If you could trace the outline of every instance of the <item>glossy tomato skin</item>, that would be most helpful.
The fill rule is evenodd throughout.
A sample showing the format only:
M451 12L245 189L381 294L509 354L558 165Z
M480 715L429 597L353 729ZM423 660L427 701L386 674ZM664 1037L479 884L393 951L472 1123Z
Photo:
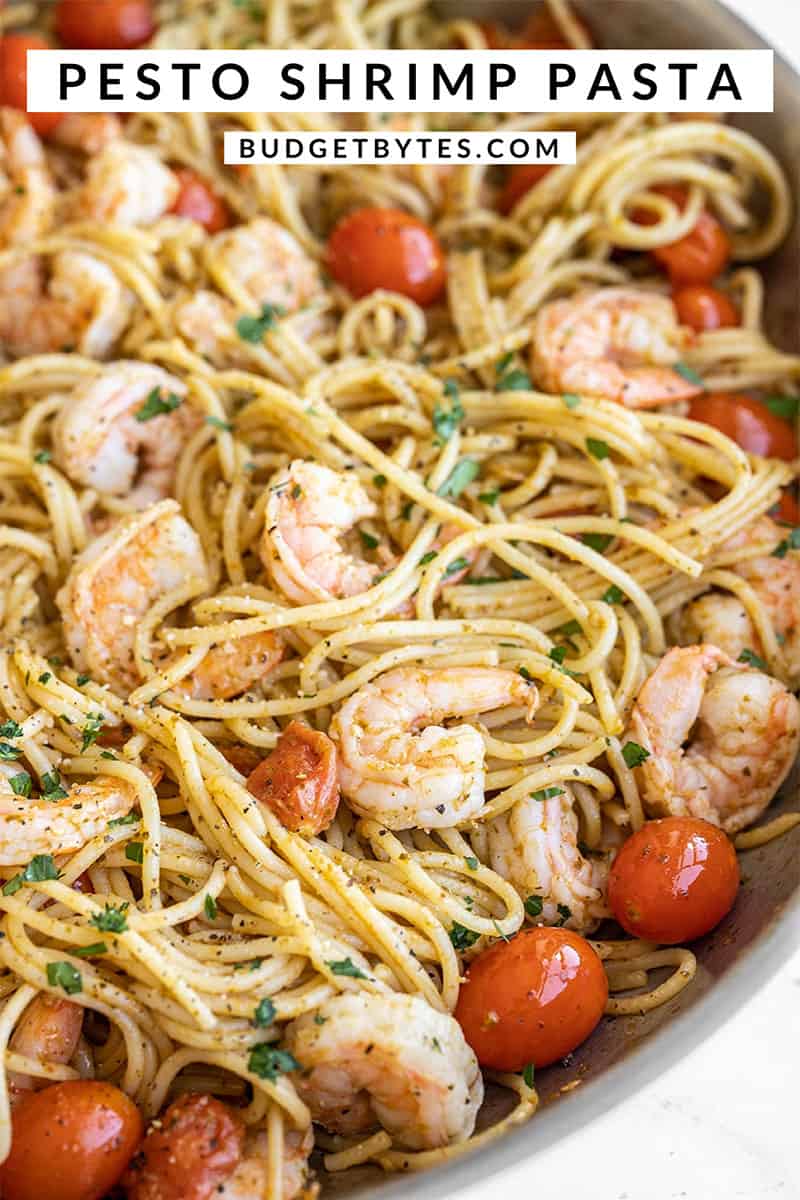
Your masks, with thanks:
M666 270L674 286L709 284L728 263L731 253L730 240L724 228L712 214L705 210L700 215L696 224L688 234L672 243L654 248L651 252L654 259ZM681 186L662 185L652 189L668 198L682 211L687 199L687 190ZM633 218L637 223L648 225L655 223L655 214L642 209L634 212Z
M543 178L553 169L549 164L514 164L508 171L503 188L498 198L497 207L504 214L509 214L522 197L528 193Z
M225 202L200 175L188 168L175 168L174 173L180 184L180 190L171 211L180 216L191 218L204 227L208 233L213 234L228 228L231 222L228 208Z
M734 904L740 880L738 860L731 841L719 828L697 818L672 817L647 822L623 844L611 867L608 890L608 902L615 919L631 936L665 944L685 943L702 936L716 926Z
M445 285L445 268L444 251L432 230L423 222L401 210L381 207L365 207L352 212L338 223L329 238L327 260L331 275L355 297L363 297L378 288L402 293L424 307L439 299Z
M800 505L795 495L790 490L786 489L782 494L779 502L771 512L775 519L788 525L795 526L800 526Z
M55 26L58 37L64 45L71 48L124 50L141 46L151 38L156 28L151 0L58 0L55 15Z
M725 328L739 326L739 315L733 303L726 294L712 287L701 285L689 285L674 291L673 298L679 321L697 332L705 332Z
M0 37L0 104L25 112L27 111L27 50L48 49L50 45L46 39L30 33L10 33ZM45 136L61 121L63 113L30 113L27 119L38 134Z
M727 435L748 453L791 461L797 454L797 440L795 431L791 424L774 413L762 402L746 394L732 393L704 393L690 400L688 414L690 419L711 425Z
M523 930L508 942L497 942L475 958L468 968L454 1014L483 1068L520 1072L528 1063L541 1068L566 1056L587 1038L602 1017L608 995L608 983L600 958L586 940L574 932L558 928L538 927Z
M96 1200L101 1200L120 1178L137 1147L143 1132L143 1122L136 1105L122 1092L108 1083L80 1080L54 1084L27 1096L14 1109L12 1121L12 1144L9 1156L0 1168L0 1191L4 1200Z

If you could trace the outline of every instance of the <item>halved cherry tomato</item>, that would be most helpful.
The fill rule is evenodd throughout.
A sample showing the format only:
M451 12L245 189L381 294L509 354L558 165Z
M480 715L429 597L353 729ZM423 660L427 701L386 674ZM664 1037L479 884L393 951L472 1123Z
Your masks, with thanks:
M10 1154L0 1168L0 1189L4 1200L100 1200L118 1181L128 1164L142 1136L143 1122L137 1107L121 1090L105 1082L79 1080L58 1083L26 1096L14 1110L12 1120L12 1142Z
M0 104L22 111L27 113L27 51L51 48L46 39L31 33L9 33L0 38ZM28 120L37 133L44 136L60 122L64 114L60 113L29 113Z
M791 424L774 413L762 402L746 394L728 393L704 393L690 400L688 415L690 419L711 425L727 435L748 453L792 461L797 455L797 441L795 431Z
M739 316L735 306L726 294L717 289L702 285L688 285L673 292L673 300L680 322L698 332L710 331L722 328L739 326Z
M688 234L672 243L651 250L652 255L667 271L674 285L707 284L717 276L729 261L731 250L730 240L724 228L712 214L705 210L700 215L694 227ZM652 189L670 199L681 209L686 205L687 190L679 186L663 185ZM633 213L634 221L646 225L653 224L657 219L653 213L642 209Z
M528 1064L541 1067L563 1058L587 1038L602 1017L608 994L606 975L598 955L586 940L574 932L558 928L538 927L524 930L507 942L498 942L479 955L468 967L454 1014L482 1067L519 1072Z
M740 881L739 865L732 843L719 828L705 821L688 817L674 817L647 822L623 844L611 867L608 889L608 903L616 920L632 936L666 944L675 944L694 940L713 929L733 906Z
M228 227L230 223L230 213L225 202L200 175L187 167L175 168L174 173L180 184L180 191L171 211L180 216L191 218L201 225L210 233L216 233Z
M181 1096L168 1106L158 1122L150 1127L138 1153L125 1174L123 1184L127 1200L207 1200L223 1190L223 1186L241 1160L244 1138L244 1124L229 1107L210 1095L194 1093Z
M769 513L777 520L791 526L800 526L800 506L796 497L789 489L784 490L778 503Z
M514 165L510 167L505 180L504 186L498 198L497 206L500 212L507 214L515 207L519 200L553 169L552 165L531 163Z
M151 38L156 28L151 0L58 0L55 15L55 27L58 36L65 46L72 48L91 49L128 49L141 46Z
M313 729L294 719L282 732L273 751L252 771L247 780L248 790L270 809L287 829L314 836L328 827L335 817L340 797L336 745L325 733Z
M377 289L386 289L404 294L423 306L430 304L440 296L445 284L445 265L443 249L432 230L423 222L401 210L381 207L366 207L357 210L345 217L337 224L329 238L327 259L330 272L354 297L361 297Z

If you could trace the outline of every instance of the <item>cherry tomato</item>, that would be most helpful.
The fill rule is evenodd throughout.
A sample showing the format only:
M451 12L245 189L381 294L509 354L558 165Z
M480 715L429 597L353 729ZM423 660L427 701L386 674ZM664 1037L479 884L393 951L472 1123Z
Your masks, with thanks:
M797 454L797 441L795 431L791 424L775 414L762 402L746 394L730 393L702 393L689 401L689 418L710 425L727 435L748 453L792 461Z
M242 1157L245 1126L232 1110L211 1095L195 1093L183 1095L170 1104L157 1123L150 1128L123 1180L126 1200L207 1200L220 1192Z
M342 219L333 230L328 243L328 265L331 273L354 297L361 297L377 289L385 289L403 294L425 307L439 297L445 286L444 252L433 231L418 219L400 210L380 207L366 207L357 210Z
M108 1083L85 1080L58 1083L26 1096L14 1110L12 1118L12 1144L9 1156L0 1167L0 1189L5 1200L101 1200L122 1175L142 1136L144 1124L136 1106L123 1092Z
M739 865L732 843L719 828L705 821L688 817L674 817L647 822L623 844L611 867L608 890L608 903L616 920L632 936L666 944L675 944L694 940L714 928L733 906L740 881Z
M697 285L689 285L676 290L673 295L673 300L680 322L698 332L702 332L738 326L739 316L735 306L726 294L709 286Z
M497 205L500 212L507 214L513 209L521 198L528 192L546 175L553 169L551 165L530 163L511 166L507 174L503 188L499 196Z
M327 828L335 817L340 797L338 778L336 745L325 733L315 730L294 719L281 733L274 749L249 776L247 782L248 790L272 811L287 829L314 836Z
M216 233L230 226L230 213L225 202L200 175L188 168L181 167L173 171L180 184L180 191L171 211L181 216L191 218L201 225L210 233Z
M731 250L729 237L720 222L705 209L700 215L695 226L688 234L672 243L654 248L650 254L667 270L673 285L707 284L716 277L729 261ZM681 209L685 206L687 198L686 188L662 184L652 190L670 199ZM654 224L657 219L653 213L643 209L634 211L633 220L644 225Z
M482 1067L519 1072L529 1063L540 1068L564 1057L588 1037L602 1016L608 994L607 978L598 955L584 938L566 929L539 927L524 930L509 941L495 943L476 958L468 968L454 1014Z
M51 46L45 39L35 34L27 33L10 33L0 38L0 104L25 112L27 111L27 50L47 49ZM63 117L63 113L30 113L27 118L38 134L44 136L58 124Z
M789 489L784 490L778 503L769 513L777 520L791 526L800 526L800 506L796 497Z
M559 27L545 6L540 6L530 17L521 31L515 33L499 23L479 22L488 49L530 49L563 50L570 49L569 43L565 40ZM575 18L587 38L591 41L591 35L585 23Z
M151 38L156 28L151 0L58 0L55 15L55 26L57 34L64 45L71 48L123 50L141 46Z

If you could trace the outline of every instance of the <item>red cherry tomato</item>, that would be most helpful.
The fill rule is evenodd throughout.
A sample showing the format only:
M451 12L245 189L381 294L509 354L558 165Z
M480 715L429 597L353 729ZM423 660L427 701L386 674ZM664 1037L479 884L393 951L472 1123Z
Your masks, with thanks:
M697 285L690 285L676 290L673 295L673 300L680 322L698 332L702 332L738 326L740 318L735 307L726 294L709 286Z
M762 402L748 395L732 393L703 393L693 398L689 403L689 419L711 425L727 435L748 453L792 461L797 454L797 441L795 431L791 424L775 414Z
M498 198L497 206L500 212L507 214L511 212L521 198L528 192L546 175L553 169L551 165L530 163L511 166L506 177L504 186Z
M675 817L647 822L623 844L611 867L608 890L608 903L616 920L632 936L661 943L675 944L694 940L713 929L733 906L740 881L739 865L732 843L720 829L705 821L687 817Z
M724 228L712 214L704 210L700 215L695 226L688 234L672 243L652 249L651 254L667 271L674 285L707 284L716 277L729 261L731 251L730 240ZM687 199L686 189L678 186L663 185L652 190L670 199L682 210ZM642 209L633 212L633 220L644 225L654 224L657 218L652 212Z
M142 1137L143 1121L136 1106L123 1092L108 1083L81 1080L58 1083L26 1096L14 1110L12 1120L12 1144L9 1156L0 1167L0 1190L5 1200L101 1200L120 1178Z
M171 211L181 216L191 218L201 225L210 233L216 233L228 227L230 223L230 213L225 202L200 175L188 168L181 167L173 171L180 184L180 191Z
M584 938L566 929L539 927L524 930L508 942L498 942L479 955L468 967L454 1014L482 1067L519 1072L529 1063L540 1068L564 1057L588 1037L602 1016L608 994L607 978L598 955Z
M783 491L779 502L770 513L775 519L786 524L794 526L800 526L800 506L796 497L789 489Z
M235 1112L211 1095L192 1093L183 1095L171 1103L154 1125L150 1127L122 1182L126 1200L210 1200L227 1189L224 1185L242 1158L245 1127Z
M55 26L57 34L64 45L71 48L123 50L141 46L151 38L156 28L151 0L58 0L55 15Z
M331 273L354 297L361 297L377 289L386 289L404 294L423 306L430 304L439 297L445 285L445 266L443 249L432 230L424 223L401 210L378 207L366 207L357 210L342 219L333 230L328 243L328 265Z
M35 34L27 33L10 33L0 38L0 104L25 112L27 111L27 50L47 49L51 46L45 39ZM44 136L58 124L63 117L63 113L30 113L27 118L38 134Z

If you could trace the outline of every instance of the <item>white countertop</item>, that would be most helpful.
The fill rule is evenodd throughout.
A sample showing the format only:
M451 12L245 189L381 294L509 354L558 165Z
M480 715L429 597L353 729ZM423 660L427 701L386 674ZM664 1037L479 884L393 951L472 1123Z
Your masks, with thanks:
M704 1045L613 1111L533 1158L483 1184L458 1192L458 1200L601 1200L800 1200L800 1156L797 1149L800 1090L800 951L761 992ZM729 4L800 70L800 3L796 0L726 0Z

